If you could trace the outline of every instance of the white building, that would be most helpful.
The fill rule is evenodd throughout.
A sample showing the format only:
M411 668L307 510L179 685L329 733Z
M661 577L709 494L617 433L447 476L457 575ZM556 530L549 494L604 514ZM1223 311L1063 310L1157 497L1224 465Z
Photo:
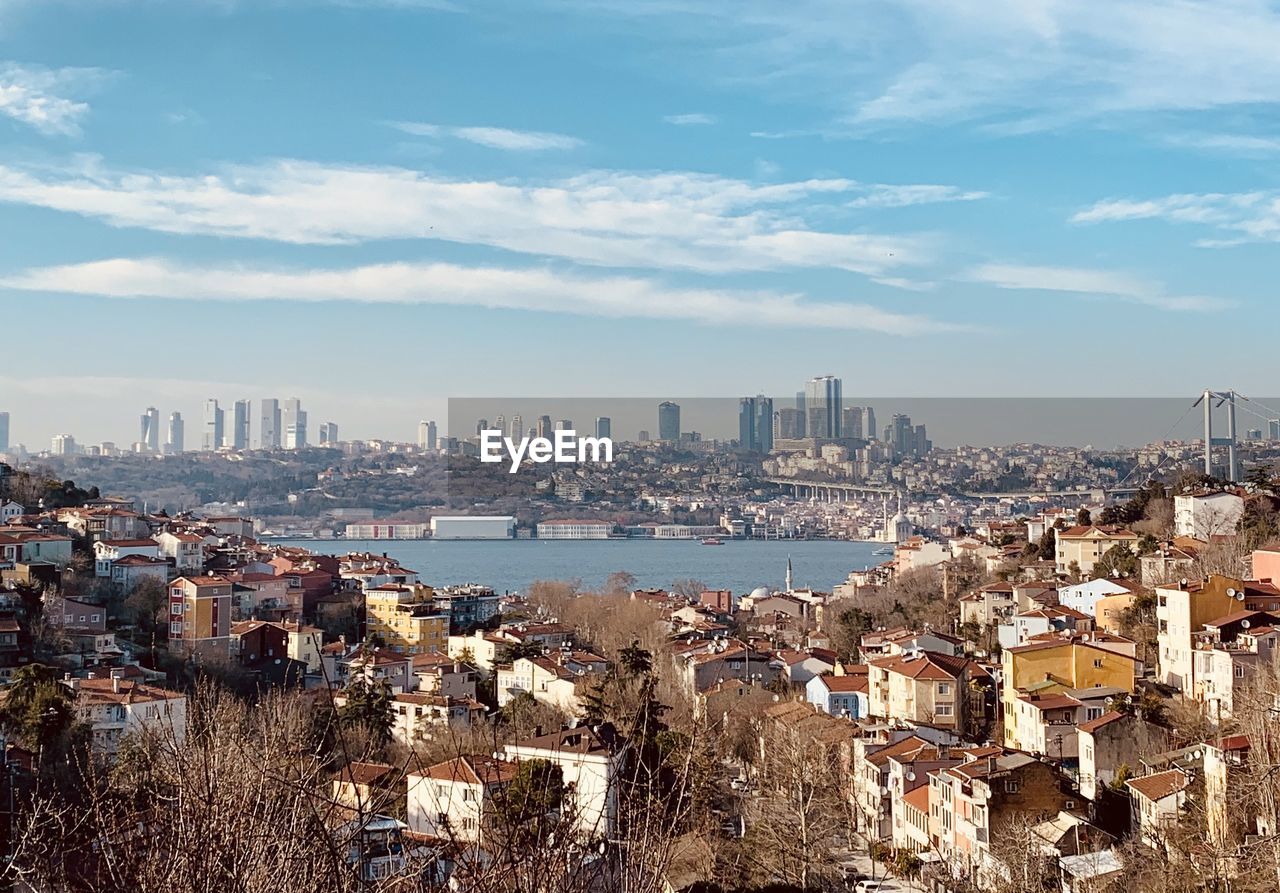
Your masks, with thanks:
M424 771L407 774L407 823L413 833L459 842L476 843L481 841L483 826L495 795L512 782L518 770L517 763L485 756L462 756L432 766Z
M610 522L604 521L578 520L549 520L537 523L537 538L542 539L573 539L577 540L592 539L607 539L613 526Z
M1234 493L1219 492L1180 495L1174 496L1174 521L1175 535L1192 537L1197 540L1208 541L1211 537L1234 534L1244 511L1244 500Z
M599 732L585 726L565 729L506 745L504 749L509 759L522 760L544 759L561 767L566 792L571 792L576 829L581 836L590 838L613 837L618 829L618 789L617 778L626 745L604 726Z
M513 537L516 521L515 516L436 516L431 519L430 526L431 536L436 539L509 539Z
M186 700L183 694L121 677L122 671L114 670L111 678L80 679L68 677L64 681L74 694L75 708L81 721L90 725L93 749L97 753L110 756L117 752L125 735L147 731L163 736L165 740L182 742L186 729Z
M1141 588L1126 581L1100 578L1071 585L1063 585L1058 588L1058 596L1060 605L1096 619L1096 606L1101 599L1116 595L1133 594Z
M99 577L110 577L112 563L127 556L138 556L151 559L160 558L160 546L154 539L131 539L129 540L102 540L95 542L93 548L95 556L95 575Z

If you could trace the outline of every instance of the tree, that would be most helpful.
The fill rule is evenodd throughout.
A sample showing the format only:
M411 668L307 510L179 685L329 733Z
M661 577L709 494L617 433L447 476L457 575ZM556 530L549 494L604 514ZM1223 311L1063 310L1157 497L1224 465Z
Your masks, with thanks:
M1092 567L1092 579L1098 579L1135 576L1140 570L1140 564L1137 556L1124 543L1117 543L1106 551Z
M652 655L649 651L640 647L639 640L634 640L619 653L619 665L628 676L639 677L649 674L653 669Z
M607 594L627 594L636 587L637 579L635 575L625 571L615 571L609 575L606 580L604 589Z
M70 733L76 722L73 696L69 688L58 680L56 669L40 664L30 664L15 670L4 700L0 704L0 727L17 738L29 750L43 752L48 749L48 756L61 754L68 749Z
M557 819L553 814L561 809L565 791L562 767L543 759L521 761L512 782L495 797L495 817L510 846L546 845L547 837L557 824Z
M1078 511L1076 517L1076 526L1090 526L1092 523L1092 517L1091 513L1087 507L1081 507Z
M368 731L375 745L380 748L386 745L390 740L395 721L393 697L384 682L369 683L361 673L357 673L345 690L345 702L338 710L338 717L341 724L348 728L362 728Z

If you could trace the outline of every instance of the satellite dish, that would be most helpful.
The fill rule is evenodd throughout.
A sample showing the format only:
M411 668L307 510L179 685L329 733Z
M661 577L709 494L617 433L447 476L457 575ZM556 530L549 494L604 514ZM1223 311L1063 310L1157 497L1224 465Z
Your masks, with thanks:
M907 780L914 782L916 779L916 775L913 769L907 772Z
M1242 591L1237 593L1235 597L1239 601L1243 602L1245 599L1245 595Z
M1242 628L1247 629L1251 626L1250 621L1246 619L1242 621Z
M1234 598L1237 594L1237 590L1233 588L1227 588L1226 593L1227 597Z

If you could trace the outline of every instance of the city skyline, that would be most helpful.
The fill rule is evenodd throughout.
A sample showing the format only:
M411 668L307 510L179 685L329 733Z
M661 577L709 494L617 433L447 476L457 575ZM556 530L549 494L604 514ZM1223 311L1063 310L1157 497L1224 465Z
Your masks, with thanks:
M925 1L900 10L813 2L628 4L536 1L468 10L447 2L75 3L76 34L65 33L65 2L11 2L0 12L0 96L0 219L9 238L0 250L0 296L10 317L37 305L115 345L161 344L180 336L217 351L218 363L167 363L162 381L137 364L108 371L87 351L69 352L53 376L0 373L15 442L40 444L74 426L85 440L134 441L137 415L147 404L199 420L202 394L293 393L349 436L412 439L417 418L442 417L448 396L505 392L514 380L529 394L778 393L854 355L860 393L914 396L1088 396L1089 384L1044 359L1069 356L1071 371L1106 367L1117 339L1139 338L1158 356L1222 331L1231 349L1213 349L1211 383L1196 363L1166 363L1160 374L1110 381L1126 397L1191 395L1209 385L1260 395L1275 390L1268 335L1280 318L1268 289L1277 229L1270 162L1280 147L1266 111L1280 99L1270 37L1280 34L1280 15L1253 5L1139 2L1109 15L1061 7L966 8ZM432 373L425 382L413 351L379 349L376 373L361 348L409 336L429 344ZM552 343L601 375L570 375L529 348ZM633 364L657 343L682 362ZM295 35L289 53L272 52L272 34Z

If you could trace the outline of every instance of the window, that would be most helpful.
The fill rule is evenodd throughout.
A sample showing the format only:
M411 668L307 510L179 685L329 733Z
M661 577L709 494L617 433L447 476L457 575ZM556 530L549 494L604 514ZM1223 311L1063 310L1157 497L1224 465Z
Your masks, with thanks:
M1234 674L1235 678L1243 678L1245 674L1244 673L1244 667L1240 665L1234 666Z
M183 612L183 604L180 602L171 603L171 615L181 615Z
M1086 720L1093 720L1099 718L1103 715L1103 707L1086 707Z
M936 715L940 717L949 717L953 715L953 706L949 704L945 704L943 705L937 705L936 710Z
M1093 662L1093 667L1096 669L1101 669L1103 666L1103 661L1100 659L1095 659Z
M181 635L183 631L183 626L181 622L172 622L170 626L170 635Z
M1007 779L1004 783L1004 791L1011 794L1018 793L1020 787L1018 781L1014 779Z
M949 695L951 692L951 687L949 683L939 683L937 689L937 693L940 695Z

